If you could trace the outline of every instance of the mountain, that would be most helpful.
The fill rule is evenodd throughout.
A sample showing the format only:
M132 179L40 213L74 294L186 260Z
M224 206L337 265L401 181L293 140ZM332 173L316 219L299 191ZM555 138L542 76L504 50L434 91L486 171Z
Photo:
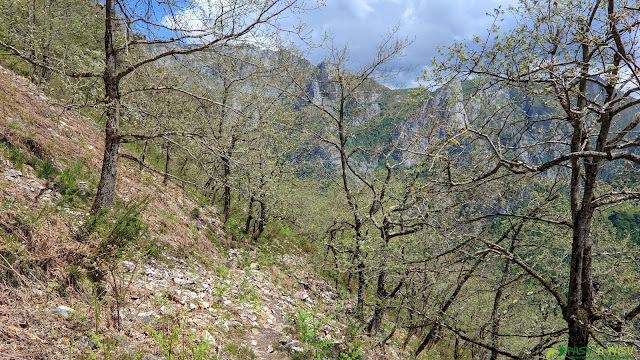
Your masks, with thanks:
M155 359L179 357L193 359L285 359L322 348L329 354L350 354L356 351L344 337L348 328L336 317L328 318L340 312L333 287L324 279L313 274L296 239L277 221L267 227L265 241L253 244L237 242L223 227L213 206L206 205L176 182L162 185L162 176L122 159L119 167L118 194L114 211L94 215L87 214L97 180L102 148L102 131L96 123L62 107L26 80L0 66L0 280L0 358L56 359L115 358ZM373 347L360 346L357 351L366 352L372 358L382 358ZM315 316L328 319L319 325Z

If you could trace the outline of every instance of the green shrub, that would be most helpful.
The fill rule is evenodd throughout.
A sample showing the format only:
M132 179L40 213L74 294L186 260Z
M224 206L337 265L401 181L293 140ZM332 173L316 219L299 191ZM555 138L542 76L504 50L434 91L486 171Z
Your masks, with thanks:
M213 348L211 343L204 338L197 334L193 333L187 328L180 326L180 320L177 324L175 319L166 319L173 324L163 331L155 329L151 327L146 328L153 336L155 340L155 344L166 360L180 360L189 359L194 360L217 359L216 357L212 357L211 354Z
M5 156L13 163L16 168L20 169L27 160L27 156L18 149L9 143L7 144L2 144L2 148L4 148Z
M91 171L87 164L77 160L72 166L65 168L59 176L56 182L56 185L60 193L64 196L78 196L85 198L89 196L86 186L86 183L91 180Z
M253 351L249 348L243 345L235 343L229 343L224 346L223 351L233 356L238 359L257 359L257 357Z
M621 211L614 211L607 217L616 230L618 237L622 238L626 236L636 245L640 245L640 211L632 209Z
M55 178L59 173L59 172L55 165L53 161L48 160L44 160L39 164L39 168L37 172L37 176L40 178L50 180L54 180Z
M318 332L331 318L331 316L325 317L321 320L317 320L313 315L303 310L299 310L296 316L290 320L294 324L296 332L304 344L306 349L310 349L308 353L300 353L292 357L295 359L306 359L310 358L319 360L324 359L356 360L362 358L362 353L359 347L348 344L344 344L344 348L336 347L334 341L323 339Z
M148 256L155 259L162 259L162 250L161 246L158 242L157 238L153 238L148 241L142 244L141 249L141 251L144 256Z
M286 242L294 241L294 242L299 238L284 220L278 220L267 223L263 232L260 237L261 240L267 242L271 242L275 239L282 240Z
M199 207L194 207L190 212L190 214L191 218L195 219L199 219L201 216L201 211Z
M141 217L141 211L146 207L147 201L146 199L140 202L126 204L116 201L113 211L103 210L94 215L90 215L86 221L85 228L85 236L92 236L98 238L98 243L96 247L97 254L101 259L109 261L120 259L130 248L134 244L140 245L139 240L146 234L147 228Z

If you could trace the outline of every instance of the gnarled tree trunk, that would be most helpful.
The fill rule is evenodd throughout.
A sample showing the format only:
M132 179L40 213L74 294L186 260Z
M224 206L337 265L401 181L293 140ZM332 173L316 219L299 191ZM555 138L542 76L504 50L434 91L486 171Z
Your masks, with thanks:
M115 191L117 175L118 154L120 142L119 133L120 105L119 79L117 71L117 55L114 42L114 36L116 15L115 0L106 0L105 7L106 11L105 24L105 71L103 77L108 104L106 125L105 126L105 148L100 180L98 185L97 192L94 202L91 209L91 213L96 213L103 209L109 208L112 204Z

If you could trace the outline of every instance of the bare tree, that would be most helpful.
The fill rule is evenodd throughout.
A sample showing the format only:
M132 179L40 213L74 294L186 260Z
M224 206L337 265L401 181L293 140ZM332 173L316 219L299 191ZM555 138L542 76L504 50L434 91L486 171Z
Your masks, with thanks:
M569 173L569 183L566 189L569 200L570 225L572 234L567 297L561 295L546 279L538 279L556 300L568 327L568 348L587 347L590 337L596 338L591 326L597 321L610 322L610 317L595 306L593 270L594 266L592 232L595 211L599 208L639 198L640 194L635 188L614 188L606 190L598 185L608 168L640 163L637 134L640 121L638 114L640 83L636 49L638 45L637 28L640 17L628 1L605 0L581 1L549 1L546 7L535 1L525 1L513 12L519 23L509 34L494 37L497 26L493 28L486 42L477 37L474 45L456 44L445 51L443 61L438 64L431 79L443 84L454 78L466 79L471 90L466 96L470 101L494 103L493 114L479 113L466 119L464 133L471 142L484 143L495 162L491 169L466 180L456 179L457 185L512 174L540 173L549 175ZM532 114L524 110L527 104L533 104L542 110ZM525 264L510 259L524 269ZM629 321L622 313L620 318ZM498 10L496 18L503 14Z
M168 23L162 24L153 23L148 17L141 16L135 7L127 8L119 5L120 13L116 12L117 1L107 0L106 4L105 53L105 72L103 76L105 87L106 100L108 104L107 121L105 128L105 150L100 182L92 210L94 212L110 206L114 195L117 167L117 158L119 143L118 135L120 114L120 81L140 67L170 56L188 55L217 46L223 46L250 36L262 25L275 23L278 17L287 11L292 10L297 4L298 0L276 0L235 2L228 4L224 1L216 2L213 8L203 9L196 28L190 28L191 24L175 16ZM149 38L131 39L125 37L123 46L116 48L114 34L118 28L117 22L122 18L126 36L138 27L138 23L143 23L146 29L159 27L172 32L177 37L148 39ZM130 52L134 46L147 46L162 45L161 50L131 61L121 67L118 66L118 53ZM167 14L180 14L180 9L168 8ZM191 45L185 46L188 41Z
M117 176L118 151L121 142L120 125L122 114L122 81L141 68L167 58L185 56L216 47L222 47L233 43L254 42L267 37L268 32L278 30L278 19L285 13L302 9L302 1L296 0L227 1L223 0L207 2L205 6L196 1L174 2L154 2L132 3L106 0L104 4L104 69L101 73L90 71L73 71L49 66L20 47L4 42L0 44L16 55L35 65L73 77L102 78L104 85L104 98L102 102L106 104L105 145L101 175L92 209L93 213L111 206L114 195Z
M380 196L384 197L385 189L389 182L391 171L390 166L386 184L380 190L368 182L356 168L353 158L361 149L353 145L354 129L358 121L354 114L360 106L368 88L379 86L373 80L383 66L391 60L399 56L409 42L395 38L395 32L391 32L378 48L374 60L355 71L350 68L349 57L347 48L337 48L331 45L329 57L323 62L319 73L308 74L311 77L300 77L299 72L291 76L293 83L294 95L301 99L302 105L312 110L310 115L319 121L302 129L313 138L327 146L330 152L335 152L338 164L339 182L349 210L350 220L334 224L338 227L329 232L341 232L347 229L354 234L354 247L350 251L355 268L351 271L357 276L357 294L356 317L363 320L365 303L364 294L366 285L364 252L365 232L365 223L379 211ZM372 194L373 200L367 205L362 202L361 186L365 186ZM385 235L391 230L390 223L380 223L380 227ZM387 297L383 271L380 296ZM315 91L309 91L308 84L316 81ZM377 329L379 321L374 319L372 327ZM376 318L380 318L381 307Z

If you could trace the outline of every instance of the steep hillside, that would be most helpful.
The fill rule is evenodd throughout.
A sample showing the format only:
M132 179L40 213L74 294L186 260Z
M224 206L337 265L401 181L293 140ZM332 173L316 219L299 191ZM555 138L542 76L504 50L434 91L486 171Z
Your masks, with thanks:
M278 359L315 357L317 353L330 358L345 356L357 357L364 350L371 359L396 357L353 345L364 341L340 319L344 313L329 284L310 273L304 259L290 254L300 253L295 242L275 226L269 229L271 240L258 243L237 242L225 234L213 208L177 184L163 185L160 176L123 159L120 164L116 206L109 214L87 215L97 179L101 155L102 133L98 125L58 105L23 78L0 67L0 359Z

